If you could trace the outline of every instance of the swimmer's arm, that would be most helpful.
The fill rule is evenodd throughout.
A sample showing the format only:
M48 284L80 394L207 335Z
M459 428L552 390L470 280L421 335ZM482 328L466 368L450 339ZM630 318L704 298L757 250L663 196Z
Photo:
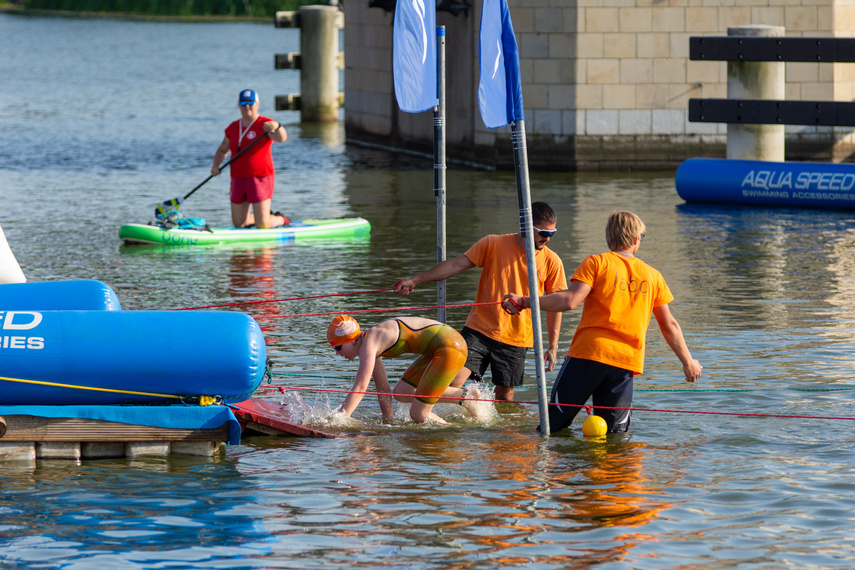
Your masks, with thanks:
M378 400L384 419L389 422L393 421L394 415L393 405L394 401L391 392L392 392L384 364L381 358L377 358L373 374L376 391L378 392Z
M379 356L374 359L360 357L360 362L355 381L351 390L340 407L340 411L344 412L346 416L350 417L364 397L364 392L368 391L375 360L379 360Z

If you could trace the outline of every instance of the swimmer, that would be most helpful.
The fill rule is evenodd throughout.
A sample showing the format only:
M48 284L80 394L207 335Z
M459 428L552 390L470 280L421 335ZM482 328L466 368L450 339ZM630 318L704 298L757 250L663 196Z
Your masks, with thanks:
M411 403L410 416L415 423L422 423L428 420L443 424L448 423L431 411L441 396L444 402L459 403L476 419L482 420L489 416L489 405L485 402L479 402L480 393L475 387L466 395L473 399L463 399L464 390L460 388L449 388L451 382L463 366L467 356L467 346L461 335L450 326L427 318L409 317L389 319L363 331L356 320L346 315L339 315L334 318L328 327L327 340L337 353L348 360L359 359L359 366L352 390L339 409L349 417L359 405L373 377L383 417L388 421L393 421L393 398L400 402ZM417 354L417 358L403 374L392 391L382 358L395 358L404 354Z

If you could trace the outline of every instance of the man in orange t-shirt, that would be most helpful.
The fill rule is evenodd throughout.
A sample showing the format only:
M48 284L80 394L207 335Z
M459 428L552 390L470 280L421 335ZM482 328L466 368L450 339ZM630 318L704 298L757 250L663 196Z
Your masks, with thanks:
M524 236L520 233L499 235L488 235L477 242L463 255L441 262L430 269L415 276L401 280L395 286L395 291L406 297L417 285L443 280L472 267L482 267L475 303L496 303L473 306L461 333L467 343L468 355L465 365L452 382L451 387L461 387L470 376L479 382L489 365L497 400L513 400L514 388L523 385L526 349L533 345L533 334L530 320L517 318L505 312L498 303L506 290L528 291L528 271ZM551 207L543 202L533 202L532 217L535 233L535 257L540 293L550 293L565 290L567 285L563 264L558 256L546 246L556 229L557 216ZM555 367L562 314L558 311L547 314L547 327L549 346L544 357L547 372Z
M686 381L693 382L700 378L702 366L690 355L680 327L667 306L674 298L660 273L635 256L644 237L645 226L639 217L630 212L623 211L610 214L606 230L609 252L587 257L576 270L567 290L540 297L540 308L549 311L566 311L574 308L584 301L582 315L567 355L552 389L549 411L550 433L569 427L582 405L592 396L595 413L605 419L611 433L626 432L630 426L634 375L643 373L645 338L651 315L655 316L666 341L682 363ZM508 294L502 306L512 313L518 312L518 307L530 306L529 297Z

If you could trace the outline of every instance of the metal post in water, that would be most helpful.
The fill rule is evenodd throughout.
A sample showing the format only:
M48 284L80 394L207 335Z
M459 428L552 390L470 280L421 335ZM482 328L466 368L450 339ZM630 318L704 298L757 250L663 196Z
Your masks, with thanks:
M520 214L520 229L525 237L528 273L529 277L530 309L532 324L538 393L539 411L541 436L550 436L544 362L543 355L542 331L539 300L539 290L536 265L530 190L526 140L524 120L517 120L512 123L512 135Z
M446 96L445 67L445 26L436 26L437 40L437 105L434 110L434 192L437 199L437 263L446 260L446 149L445 116ZM437 281L437 303L438 307L437 320L444 323L446 319L446 280Z

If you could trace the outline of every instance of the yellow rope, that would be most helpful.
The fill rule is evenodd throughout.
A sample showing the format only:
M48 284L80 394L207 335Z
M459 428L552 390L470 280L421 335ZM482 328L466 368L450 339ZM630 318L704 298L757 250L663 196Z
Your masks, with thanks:
M0 380L57 387L97 391L126 394L178 399L183 397L176 395L152 393L135 391L101 388L66 384L42 381L38 381L4 377L0 377ZM210 405L216 402L216 398L209 396L200 396L200 405L205 406Z

